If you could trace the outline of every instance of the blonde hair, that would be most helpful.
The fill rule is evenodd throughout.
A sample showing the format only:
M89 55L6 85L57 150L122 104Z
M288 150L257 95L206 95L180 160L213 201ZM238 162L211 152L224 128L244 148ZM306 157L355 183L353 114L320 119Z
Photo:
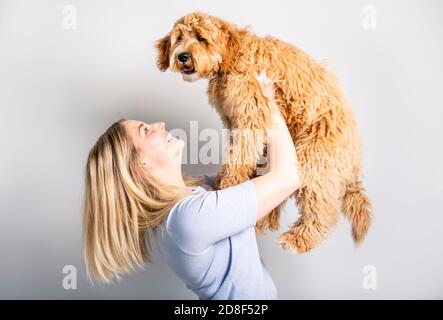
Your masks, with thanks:
M173 206L182 198L193 193L190 188L162 185L148 172L142 170L139 163L137 151L126 134L123 125L124 118L112 124L100 137L88 154L85 172L85 180L83 218L83 246L85 262L89 279L107 283L120 279L120 275L130 273L137 267L143 267L146 262L152 262L150 252L151 248L150 238L152 230L160 224ZM201 184L202 179L184 176L186 186Z

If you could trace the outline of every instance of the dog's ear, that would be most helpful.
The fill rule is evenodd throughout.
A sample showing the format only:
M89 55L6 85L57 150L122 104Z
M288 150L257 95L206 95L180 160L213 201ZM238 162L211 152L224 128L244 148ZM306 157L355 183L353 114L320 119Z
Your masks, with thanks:
M218 27L221 32L219 32L218 42L219 44L219 51L221 55L221 60L220 68L224 70L230 70L232 67L234 62L238 51L241 46L243 31L230 23L224 21L220 19L217 22Z
M162 71L166 71L169 67L169 54L171 42L170 41L170 34L167 34L167 35L159 40L155 43L155 47L157 50L157 67Z

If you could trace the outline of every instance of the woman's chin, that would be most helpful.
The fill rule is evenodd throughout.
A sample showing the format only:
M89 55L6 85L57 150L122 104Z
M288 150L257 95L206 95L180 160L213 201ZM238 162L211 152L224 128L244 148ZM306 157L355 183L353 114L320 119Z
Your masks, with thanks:
M184 148L185 144L183 140L179 139L176 139L178 140L173 143L177 144L182 150Z
M175 146L174 146L176 150L176 153L180 160L181 158L181 157L185 144L183 140L177 139L179 140L175 141Z
M169 142L169 147L167 152L167 156L169 161L174 163L179 162L181 163L181 158L184 146L185 146L185 142L183 140L177 139Z

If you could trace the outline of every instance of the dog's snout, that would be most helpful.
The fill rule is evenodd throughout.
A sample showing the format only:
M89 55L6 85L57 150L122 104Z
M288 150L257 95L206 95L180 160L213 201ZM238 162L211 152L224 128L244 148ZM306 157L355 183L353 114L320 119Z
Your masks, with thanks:
M178 56L178 60L183 63L187 61L191 56L191 54L186 52L182 53L181 52Z

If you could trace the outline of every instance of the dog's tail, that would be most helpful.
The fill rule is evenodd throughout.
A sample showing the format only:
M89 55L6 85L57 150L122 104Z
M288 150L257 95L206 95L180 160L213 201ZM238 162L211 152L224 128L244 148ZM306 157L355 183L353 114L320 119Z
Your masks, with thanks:
M359 245L363 240L371 224L372 218L371 209L371 205L369 200L365 193L360 181L358 181L347 185L345 194L342 200L342 210L347 218L349 219L352 225L352 233L355 245Z

